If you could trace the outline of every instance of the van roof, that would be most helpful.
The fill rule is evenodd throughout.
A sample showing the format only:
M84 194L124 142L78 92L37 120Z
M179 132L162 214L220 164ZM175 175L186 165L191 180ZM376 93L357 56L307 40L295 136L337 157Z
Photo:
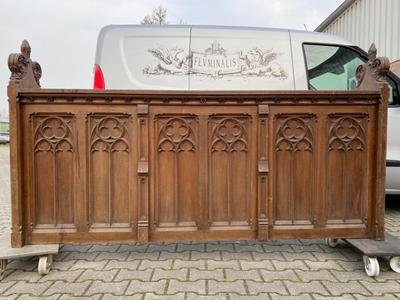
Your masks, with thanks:
M102 28L99 35L99 39L105 33L114 29L131 28L136 28L140 27L147 28L188 28L211 29L241 30L267 31L272 32L288 32L296 34L306 35L318 37L333 37L337 38L339 37L328 34L319 32L302 30L281 28L262 27L242 26L237 26L215 25L182 25L176 24L172 25L142 24L122 24L118 25L110 24L112 25L107 25ZM341 44L351 44L349 41L339 38L341 40Z

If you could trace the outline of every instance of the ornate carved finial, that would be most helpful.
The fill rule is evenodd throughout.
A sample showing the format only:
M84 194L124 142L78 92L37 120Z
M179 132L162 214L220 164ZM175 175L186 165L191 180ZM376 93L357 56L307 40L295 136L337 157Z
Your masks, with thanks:
M357 89L362 90L373 90L380 89L383 85L387 84L386 76L390 68L390 60L386 57L377 57L377 50L374 43L370 47L368 53L368 62L359 66L356 70L357 85Z
M40 87L40 80L42 73L39 63L32 61L30 57L31 53L31 48L28 41L24 40L21 45L20 49L21 53L13 53L9 55L8 60L8 65L11 72L10 81L18 84L18 86L23 87L36 88Z

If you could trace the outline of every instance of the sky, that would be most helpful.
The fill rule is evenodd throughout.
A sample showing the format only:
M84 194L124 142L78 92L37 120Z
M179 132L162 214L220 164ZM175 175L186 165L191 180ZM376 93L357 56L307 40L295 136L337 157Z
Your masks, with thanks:
M167 18L170 24L176 24L182 22L188 25L223 25L286 28L312 31L331 13L344 1L342 0L199 0L36 0L0 0L0 119L8 119L8 108L6 88L10 74L7 64L7 58L10 53L19 53L20 46L23 39L27 39L32 47L31 59L40 63L42 70L41 87L46 88L92 88L93 68L97 38L99 32L102 27L111 24L137 24L156 7L160 5L167 9Z

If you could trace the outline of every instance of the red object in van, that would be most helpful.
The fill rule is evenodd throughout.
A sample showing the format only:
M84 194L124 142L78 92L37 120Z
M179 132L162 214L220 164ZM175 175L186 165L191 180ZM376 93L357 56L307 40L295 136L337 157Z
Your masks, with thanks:
M101 69L99 65L97 64L95 64L94 69L94 81L93 88L95 89L104 90L105 88L105 84L103 74Z

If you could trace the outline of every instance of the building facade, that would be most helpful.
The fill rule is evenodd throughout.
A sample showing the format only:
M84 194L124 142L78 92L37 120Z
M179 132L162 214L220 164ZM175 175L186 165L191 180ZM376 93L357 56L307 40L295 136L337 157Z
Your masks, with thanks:
M315 29L315 31L328 33L342 37L350 41L364 50L367 51L373 41L378 49L378 56L386 56L393 62L400 59L400 0L345 0L334 12Z

